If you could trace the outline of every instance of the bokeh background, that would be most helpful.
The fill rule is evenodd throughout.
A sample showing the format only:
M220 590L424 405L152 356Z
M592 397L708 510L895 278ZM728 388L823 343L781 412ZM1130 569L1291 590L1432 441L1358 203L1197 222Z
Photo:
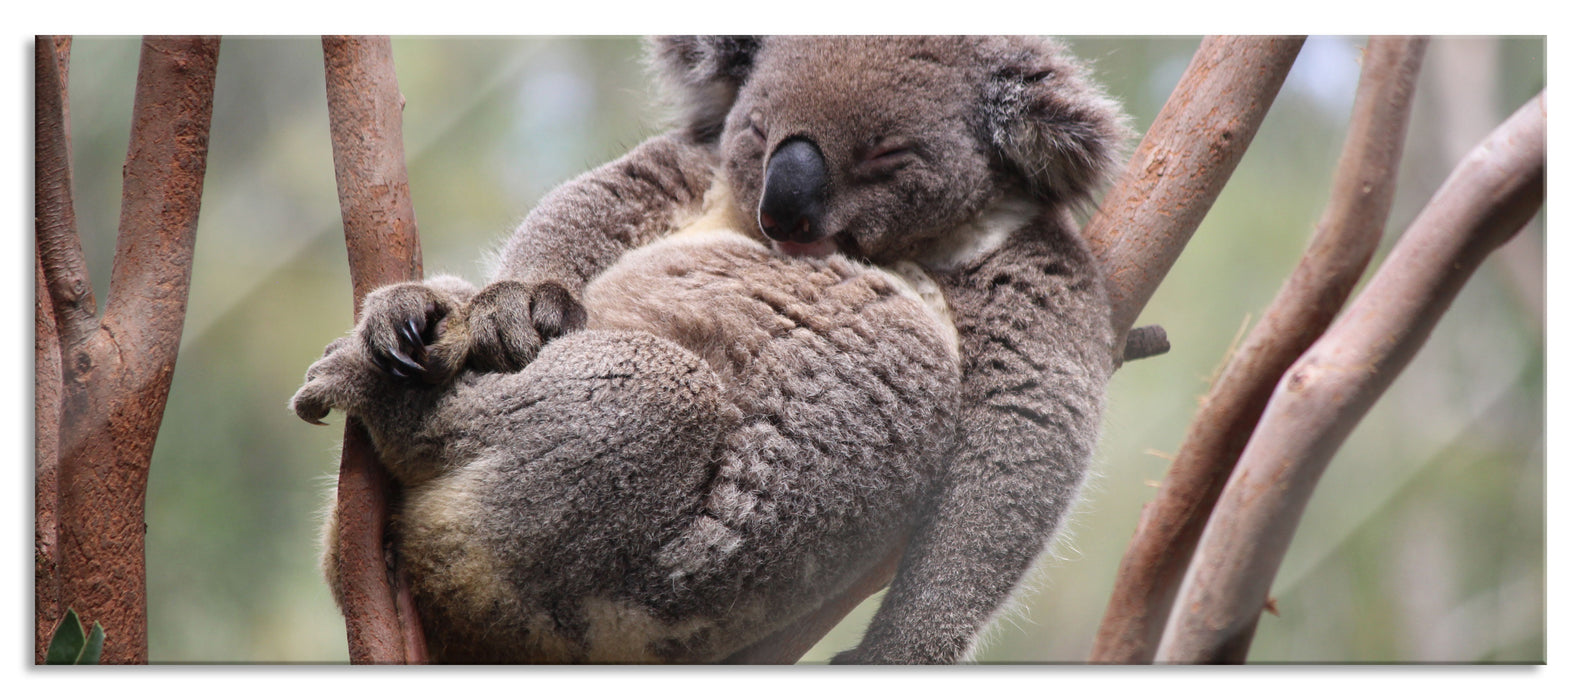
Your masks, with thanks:
M147 508L151 662L345 662L344 628L317 570L318 523L335 470L340 429L309 427L285 408L307 365L353 321L331 156L320 44L314 37L224 39L188 317L174 383L153 461ZM1250 654L1254 662L1545 662L1544 219L1543 211L1473 277L1417 358L1355 431L1323 477L1273 587L1280 615L1263 618ZM1086 657L1125 545L1220 364L1268 303L1304 248L1325 202L1348 117L1364 39L1312 37L1239 169L1140 321L1168 328L1172 352L1124 367L1113 380L1107 426L1084 499L1007 614L980 646L980 662L1080 662ZM393 46L405 108L405 149L427 272L454 273L481 283L487 254L549 188L626 150L666 125L642 66L640 41L629 37L397 38ZM1456 162L1485 133L1547 84L1543 37L1454 37L1431 41L1382 256ZM74 42L70 80L78 218L100 304L109 279L138 52L136 38L80 37ZM1198 45L1195 37L1069 39L1145 131ZM817 663L856 642L876 602L870 599L803 659Z

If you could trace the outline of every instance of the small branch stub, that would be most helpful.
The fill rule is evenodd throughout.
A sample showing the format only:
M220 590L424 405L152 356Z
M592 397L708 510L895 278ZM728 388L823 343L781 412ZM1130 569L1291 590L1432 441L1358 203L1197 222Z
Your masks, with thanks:
M1304 41L1302 37L1205 37L1177 86L1129 161L1126 170L1082 232L1104 269L1112 306L1112 323L1117 339L1124 337L1209 210L1245 152L1279 90ZM1125 349L1122 341L1115 354L1120 359Z

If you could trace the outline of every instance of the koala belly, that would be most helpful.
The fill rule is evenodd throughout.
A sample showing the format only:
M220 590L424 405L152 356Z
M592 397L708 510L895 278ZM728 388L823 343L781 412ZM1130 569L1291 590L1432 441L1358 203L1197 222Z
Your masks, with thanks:
M553 341L520 374L469 376L456 388L479 413L466 420L500 420L501 407L528 404L502 432L522 436L520 444L481 447L469 463L409 492L400 528L432 643L441 659L466 661L717 662L807 613L854 582L910 525L909 514L953 451L960 372L954 329L924 289L900 275L836 257L819 260L783 257L741 234L717 231L675 236L629 253L584 290L588 328Z

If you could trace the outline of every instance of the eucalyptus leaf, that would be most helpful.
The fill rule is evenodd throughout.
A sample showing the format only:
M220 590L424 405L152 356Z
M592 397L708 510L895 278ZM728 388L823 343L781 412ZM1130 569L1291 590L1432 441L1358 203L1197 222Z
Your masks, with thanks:
M82 651L76 662L79 665L87 665L98 664L105 638L104 628L96 621L92 626Z
M73 609L68 609L65 617L61 620L52 636L46 655L45 663L49 665L74 665L82 654L86 640L80 619ZM95 623L96 630L101 632L100 644L102 644L102 630L97 630L99 624ZM97 660L97 649L94 655Z

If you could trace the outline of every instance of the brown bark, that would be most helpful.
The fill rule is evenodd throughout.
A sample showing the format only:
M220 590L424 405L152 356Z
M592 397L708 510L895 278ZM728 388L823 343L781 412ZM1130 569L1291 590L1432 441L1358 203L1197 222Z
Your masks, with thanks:
M1113 594L1098 633L1090 660L1097 663L1151 663L1180 582L1208 516L1281 374L1328 326L1365 269L1381 237L1390 210L1412 97L1426 42L1423 38L1389 37L1369 41L1350 128L1337 169L1329 205L1321 218L1315 237L1293 273L1204 400L1164 480L1157 498L1147 505L1122 562Z
M35 418L35 663L43 663L53 622L62 618L58 564L58 435L62 395L60 341L52 297L45 276L42 247L35 243ZM70 37L39 37L35 38L35 232L55 226L52 240L77 242L71 192L68 94L66 90Z
M128 157L123 170L122 214L106 312L97 320L72 213L64 102L58 95L58 62L48 55L56 42L39 40L36 56L38 111L35 230L40 269L51 303L61 359L61 389L56 478L59 598L53 615L74 607L86 626L98 621L107 631L102 663L144 663L147 659L143 518L149 463L169 390L183 324L205 165L218 44L217 38L147 38L141 52Z
M58 528L56 515L58 504L58 434L62 388L61 379L60 345L45 285L42 264L35 255L35 413L35 585L35 663L43 663L51 631L50 622L62 618L58 564Z
M1350 309L1285 373L1211 517L1185 578L1180 599L1167 625L1157 659L1169 663L1243 662L1271 584L1316 482L1347 435L1413 356L1477 265L1525 224L1542 204L1544 191L1546 108L1542 93L1519 110L1463 159L1416 219Z
M1302 45L1303 37L1205 37L1177 86L1135 152L1121 178L1084 229L1084 234L1106 271L1118 357L1132 325L1212 205L1250 143Z
M401 124L402 99L395 78L390 42L387 37L324 37L323 46L335 168L357 311L367 293L385 284L421 278L421 258L404 161ZM347 421L338 492L338 549L336 555L347 628L349 654L353 663L426 663L426 649L408 585L392 552L386 527L395 490L387 469L380 463L364 430L356 421Z

